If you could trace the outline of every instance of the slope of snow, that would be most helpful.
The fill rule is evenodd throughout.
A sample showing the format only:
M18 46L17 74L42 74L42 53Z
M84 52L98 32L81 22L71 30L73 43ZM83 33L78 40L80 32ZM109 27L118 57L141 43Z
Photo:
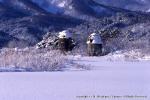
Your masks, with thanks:
M145 12L150 12L150 7L149 9Z
M150 9L150 5L149 7L150 1L148 0L93 0L102 4L103 4L111 6L123 8L135 11L137 10L138 11L148 11L146 10Z
M58 100L73 100L82 99L78 97L81 96L90 96L89 99L94 97L91 96L121 96L119 100L126 100L130 98L124 96L130 95L128 96L145 96L140 98L135 97L131 100L135 100L139 99L144 100L148 100L149 98L150 86L149 88L150 81L148 80L150 76L149 71L149 69L145 69L143 66L143 70L139 70L138 67L136 69L131 66L128 66L127 70L122 69L120 70L115 70L116 68L113 70L106 70L105 66L103 69L97 71L65 72L41 73L1 73L0 76L0 91L1 97L0 95L0 100L47 100L51 99ZM112 69L113 69L113 64L111 68ZM101 98L96 97L98 98L96 100Z
M57 14L58 13L62 13L63 11L63 9L62 9L56 5L55 4L54 5L52 0L51 2L47 0L31 0L36 3L41 7L50 12L53 13Z
M70 57L68 58L73 60L73 63L90 67L91 70L81 70L75 71L70 70L70 71L67 70L63 72L47 72L25 73L0 73L0 100L51 100L49 99L58 100L77 100L82 99L97 100L101 100L105 99L110 100L114 99L119 100L128 100L132 98L132 100L149 100L150 98L150 88L149 83L150 85L149 77L150 79L150 72L149 74L150 68L150 59L146 56L148 60L141 61L141 60L128 61L123 58L125 58L124 54L117 53L119 54L110 55L102 57L83 57L79 55L80 56L67 56ZM74 68L70 64L70 69ZM119 97L114 97L117 96Z
M81 12L86 11L86 12L88 11L93 13L93 11L98 13L102 13L105 14L103 13L109 14L112 12L108 10L108 9L101 6L98 7L96 3L95 2L98 2L98 3L106 5L111 6L127 9L131 10L144 11L149 11L150 7L149 8L150 1L148 0L129 0L131 1L123 0L110 0L112 1L108 0L76 0L77 1L73 0L31 0L32 1L37 4L41 7L41 9L48 11L48 12L57 14L57 13L61 14L63 13L71 15L75 15L73 16L77 17L79 16L75 14L78 13L81 11ZM17 1L20 1L18 0L0 0L0 2L4 1L8 3L13 3L18 6L25 8L24 5ZM21 0L22 3L25 0ZM74 9L75 6L77 6L78 7ZM78 9L80 11L75 11ZM29 0L29 2L31 1ZM94 2L92 1L96 1ZM27 7L26 9L28 9ZM91 9L92 7L92 11ZM80 3L77 3L78 2Z
M147 56L147 60L148 58L149 60L134 61L128 60L130 61L126 61L125 62L126 58L125 59L122 57L118 55L119 56L114 56L113 58L109 57L101 57L103 58L95 57L83 57L79 58L74 57L74 62L80 65L89 66L89 69L94 70L103 70L107 71L105 70L112 71L129 71L130 74L130 70L132 74L132 71L138 71L145 70L143 71L149 70L150 62L150 60Z
M31 0L34 2L40 5L40 7L41 7L48 11L56 14L59 13L64 13L65 11L63 10L67 7L66 6L68 7L69 3L69 0Z
M62 1L59 5L58 3L58 7L65 7L66 2L64 1Z
M150 9L149 5L150 3L150 1L148 0L110 0L112 1L108 0L92 0L98 2L101 4L102 4L110 6L118 7L127 9L131 10L135 10L146 11L149 9ZM70 5L71 6L72 6L71 3L75 1L72 0L31 0L37 3L42 7L50 11L58 11L58 9L61 10L70 10L68 9ZM98 11L102 8L98 9L96 10ZM51 8L55 8L56 9L51 9ZM103 8L102 11L104 10L105 11ZM87 2L89 2L88 0Z

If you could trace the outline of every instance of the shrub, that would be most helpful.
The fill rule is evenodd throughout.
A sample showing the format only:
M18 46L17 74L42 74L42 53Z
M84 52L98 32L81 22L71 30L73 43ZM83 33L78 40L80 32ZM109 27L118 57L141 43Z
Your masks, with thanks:
M65 62L66 61L64 57L59 51L53 50L43 50L45 49L41 50L32 48L27 48L25 49L1 49L0 52L0 67L11 68L13 67L17 68L30 69L33 71L52 71L61 70L62 67Z

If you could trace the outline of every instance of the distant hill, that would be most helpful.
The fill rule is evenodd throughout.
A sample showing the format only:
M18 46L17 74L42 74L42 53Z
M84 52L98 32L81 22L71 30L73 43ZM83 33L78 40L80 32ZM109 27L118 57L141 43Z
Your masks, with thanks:
M133 11L124 8L128 7L125 5L121 7L122 3L126 1L113 3L115 5L110 5L110 3L102 2L100 1L102 0L0 0L0 27L1 41L3 45L0 45L0 47L20 47L32 46L36 44L40 41L42 40L42 38L48 31L53 32L57 32L66 29L70 28L74 28L81 25L86 23L90 23L90 20L94 20L99 19L97 20L105 19L105 17L110 17L115 16L119 13L124 13L132 17L138 14L141 15L146 16L149 14L145 12ZM133 2L126 2L126 4L131 5L142 5L146 7L146 3L138 2L139 1L135 1ZM11 44L12 46L9 45L9 43L13 43L15 44ZM145 2L149 3L150 2L146 0Z

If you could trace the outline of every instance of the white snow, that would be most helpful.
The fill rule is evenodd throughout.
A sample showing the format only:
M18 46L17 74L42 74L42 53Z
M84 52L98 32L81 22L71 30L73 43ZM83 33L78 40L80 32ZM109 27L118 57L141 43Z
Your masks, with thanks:
M150 12L150 7L149 9L145 12Z
M135 11L145 11L149 8L150 0L93 0L102 4L103 4L111 6L123 8Z
M102 44L102 40L99 34L93 33L89 36L89 41L87 41L87 45L88 44L90 43L90 39L92 39L92 44Z
M61 32L60 32L58 37L61 38L65 38L63 37L67 38L71 38L72 37L72 33L68 32L70 31L65 30Z
M45 0L31 0L34 2L38 4L39 6L48 11L55 14L59 13L63 13L63 9L60 8L55 4L56 0L49 0L51 1Z
M66 1L62 1L62 2L58 4L58 7L65 7Z
M88 67L91 69L89 70L72 70L68 70L61 72L43 72L27 73L29 72L23 73L0 73L0 100L87 100L124 100L150 100L150 79L150 72L149 74L150 68L150 56L144 56L148 59L146 60L140 60L130 61L132 60L127 61L124 55L126 53L122 54L118 53L112 55L110 54L106 56L100 57L83 57L79 55L75 56L68 56L69 59L72 59L75 64L83 65ZM106 96L105 98L102 96ZM72 66L69 67L72 68ZM84 97L87 96L86 98ZM119 96L117 97L114 96Z

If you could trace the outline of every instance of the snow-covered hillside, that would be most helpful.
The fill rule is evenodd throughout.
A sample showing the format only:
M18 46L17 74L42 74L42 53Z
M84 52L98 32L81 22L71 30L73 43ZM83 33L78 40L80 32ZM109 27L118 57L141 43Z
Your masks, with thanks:
M2 36L2 40L3 42L0 46L1 47L21 47L32 46L36 44L41 41L43 36L49 31L50 32L55 32L61 31L65 29L71 28L75 30L76 31L78 31L76 27L81 28L83 26L88 28L81 33L89 33L87 30L91 30L90 32L92 31L94 30L101 31L102 28L112 25L112 28L114 23L120 24L116 27L120 30L119 26L123 26L125 27L132 24L143 23L143 21L147 22L149 21L149 17L148 13L135 12L129 11L134 9L125 6L129 6L137 8L145 9L149 3L149 1L147 0L142 2L142 1L132 1L128 2L124 0L121 2L112 0L112 2L101 1L87 0L1 0L0 3L0 33L5 34L6 34L6 36ZM13 37L12 41L9 37ZM100 27L98 29L94 28L96 27ZM126 8L130 8L127 11ZM96 24L92 22L100 23ZM91 27L91 24L93 24L93 27ZM126 9L121 9L121 8L125 8ZM81 30L80 28L80 34ZM114 5L109 5L112 4Z
M93 0L94 1L99 3L102 4L110 6L122 8L131 10L136 11L149 11L150 7L149 8L150 1L148 0ZM71 4L75 1L69 0L31 0L39 4L40 6L49 11L54 12L58 11L58 10L66 12L65 10L73 10L73 6L75 6ZM88 0L91 2L92 0ZM81 0L76 0L79 1Z
M82 17L86 16L88 13L88 15L97 16L101 15L102 11L104 13L106 10L109 13L105 8L101 7L98 8L98 11L95 3L95 2L91 0L48 0L44 1L46 0L41 1L41 0L40 1L36 0L31 0L36 3L41 7L50 12L52 12L56 14L58 14L56 13L68 15L79 18L79 16Z
M99 3L107 5L112 6L123 8L135 11L137 10L138 11L148 11L150 8L149 4L150 6L150 1L148 0L93 0L98 2L99 2Z

